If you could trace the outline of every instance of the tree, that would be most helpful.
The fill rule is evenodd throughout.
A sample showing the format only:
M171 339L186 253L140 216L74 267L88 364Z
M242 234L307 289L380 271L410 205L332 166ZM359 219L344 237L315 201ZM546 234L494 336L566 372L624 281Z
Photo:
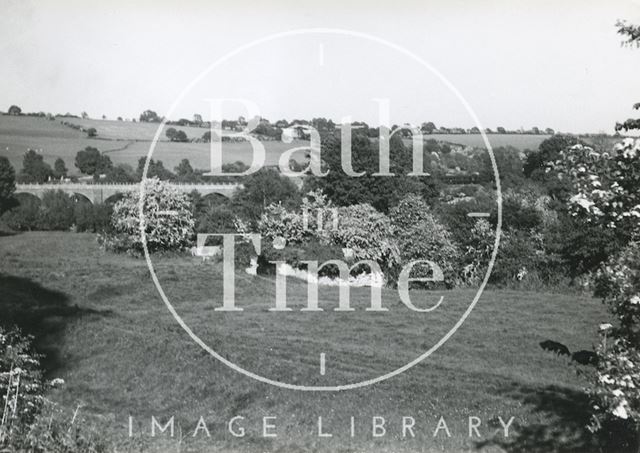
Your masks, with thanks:
M101 237L102 244L105 248L115 251L139 254L143 250L140 226L143 220L147 247L150 252L184 249L192 243L194 231L194 220L188 195L156 178L145 180L143 206L144 217L140 219L140 200L141 192L137 190L126 194L123 199L117 202L114 207L111 219L113 231Z
M88 119L89 117L88 113L86 111L82 111L84 112L81 112L81 118L84 119Z
M186 159L182 159L180 163L174 170L178 180L183 181L188 181L192 179L194 175L194 171L188 159L184 158Z
M389 218L376 210L369 204L358 204L339 208L339 223L338 228L329 232L333 243L352 250L355 260L373 260L379 264L384 272L399 265L399 251L393 237L393 229Z
M16 105L11 105L8 111L8 114L11 115L15 115L17 116L22 114L22 111L20 107Z
M146 177L148 179L153 178L157 178L161 180L171 180L175 179L175 175L169 170L165 168L163 162L159 160L150 159ZM138 165L136 173L139 180L141 180L145 164L146 164L146 157L141 157L138 162Z
M108 156L101 154L97 148L88 146L83 150L79 151L76 155L75 162L75 166L83 173L89 175L93 175L94 179L98 179L99 175L105 173L113 167L111 160Z
M498 134L505 134L507 133L504 127L497 127L496 130Z
M165 133L166 137L171 141L174 141L177 133L177 130L174 128L168 128Z
M193 121L196 125L200 126L203 122L202 116L201 115L196 113L196 114L193 115Z
M298 189L291 179L281 175L278 171L268 168L264 168L259 171L243 178L243 188L239 190L233 199L233 203L243 211L246 217L252 220L257 220L263 211L269 204L281 202L285 207L290 208L298 206L300 202L300 195Z
M43 156L30 148L25 154L23 160L23 167L18 178L21 182L30 183L43 183L54 176L52 168L43 160Z
M54 163L54 176L59 179L59 178L63 178L67 176L68 171L65 164L64 160L61 158L57 158L55 162Z
M555 134L541 142L537 151L525 151L525 159L523 167L523 172L524 176L539 182L546 189L547 193L562 210L570 194L570 182L566 179L559 179L551 167L553 163L560 159L561 152L566 149L579 143L581 141L573 135Z
M421 131L424 133L428 134L432 134L437 128L433 122L426 122L421 125Z
M168 128L165 134L170 141L175 142L187 142L188 138L185 132L181 130L177 130L174 128Z
M358 172L365 171L364 176L354 177L345 174L342 168L342 156L340 139L332 135L327 136L322 143L322 158L329 172L326 176L320 177L309 175L304 182L308 186L305 190L321 189L333 202L339 206L368 203L381 212L386 212L408 193L422 193L424 182L428 177L405 176L412 171L412 154L411 149L405 146L397 134L391 137L390 144L390 170L395 176L382 177L372 175L379 170L379 156L378 143L367 137L366 133L356 129L353 133L352 140L352 161L354 171Z
M410 194L401 200L398 205L390 210L389 215L392 227L392 236L397 242L401 259L400 266L404 266L414 260L430 259L443 271L444 283L449 288L454 287L457 277L456 267L458 252L454 245L450 234L445 227L432 213L429 207L422 198L416 195ZM433 277L434 272L430 266L426 267L417 266L411 276L418 277Z
M554 135L555 133L554 129L550 128L546 128L545 131L546 134L549 135Z
M615 146L613 153L599 153L590 147L579 144L562 151L554 168L558 174L570 180L573 194L569 201L572 214L604 229L611 229L630 238L626 248L616 256L600 271L596 294L602 298L611 315L611 323L600 324L601 343L596 350L598 357L596 378L590 392L595 401L593 405L594 417L592 428L600 428L602 420L614 419L625 423L636 431L638 442L636 448L640 452L640 221L640 139L627 138ZM640 44L640 27L618 22L618 32L626 38L625 45ZM632 120L626 125L631 129L640 129L640 121Z
M10 205L10 201L12 196L15 191L15 171L8 159L4 156L0 156L0 214Z
M516 186L522 184L523 180L523 163L519 155L519 151L512 146L494 148L493 152L501 182L505 187L512 186ZM479 172L481 180L486 181L494 181L494 169L488 152L482 152L479 156L481 167Z
M96 137L98 134L96 129L92 127L92 128L87 129L87 136L91 138Z
M162 121L162 120L155 111L150 110L146 110L140 115L139 120L141 122L145 122L158 123Z
M130 165L126 164L120 164L112 168L107 171L105 181L115 183L132 183L139 182L140 179L137 176L135 171Z
M74 201L67 194L60 190L54 191L46 191L43 196L42 203L38 218L38 228L44 230L54 230L63 231L68 230L74 224Z

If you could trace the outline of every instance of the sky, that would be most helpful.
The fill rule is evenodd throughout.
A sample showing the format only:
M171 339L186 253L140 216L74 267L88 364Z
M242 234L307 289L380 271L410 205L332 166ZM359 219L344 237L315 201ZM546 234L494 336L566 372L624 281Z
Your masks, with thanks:
M373 2L328 0L323 2L275 1L267 3L200 1L138 1L4 0L0 24L0 111L15 103L25 111L87 113L92 117L136 117L147 108L173 119L200 113L205 119L212 116L210 99L239 98L254 102L261 115L271 120L322 117L340 121L346 117L374 124L433 121L437 126L529 128L535 126L569 132L612 132L615 122L634 116L632 105L640 100L640 49L622 47L614 25L619 18L640 24L640 0L575 1L459 0ZM251 42L280 33L303 29L307 32L276 37L238 52L213 68L215 62ZM229 101L222 115L231 118L250 113L244 103ZM380 112L381 100L388 100L389 121ZM329 28L343 32L316 31Z

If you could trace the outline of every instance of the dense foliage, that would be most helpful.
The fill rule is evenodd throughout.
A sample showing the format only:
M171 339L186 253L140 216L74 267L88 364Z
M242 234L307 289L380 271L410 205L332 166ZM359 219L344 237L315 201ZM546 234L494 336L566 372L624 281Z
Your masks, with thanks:
M112 230L101 236L101 242L104 247L111 250L139 254L143 249L143 239L142 232L143 230L149 252L177 250L189 247L194 235L194 221L189 196L155 178L144 181L144 198L142 202L142 218L140 213L141 199L141 191L130 192L115 204L111 218L112 222Z

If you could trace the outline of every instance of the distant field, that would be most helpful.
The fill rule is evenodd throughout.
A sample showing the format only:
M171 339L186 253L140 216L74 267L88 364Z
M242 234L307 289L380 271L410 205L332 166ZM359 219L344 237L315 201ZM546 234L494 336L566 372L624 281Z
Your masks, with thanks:
M511 146L521 151L528 149L532 150L536 150L542 141L549 137L549 135L506 134L488 134L487 137L492 147ZM478 134L432 134L427 137L440 141L444 141L461 145L485 148L485 144L482 135Z
M66 385L50 397L70 408L82 403L81 415L97 416L103 431L118 444L118 451L144 451L154 445L159 451L312 452L394 451L399 452L525 452L543 444L547 451L598 452L586 430L588 400L582 389L586 382L565 359L541 350L537 343L548 338L566 344L571 350L588 349L597 341L596 322L605 318L602 304L588 296L497 290L486 291L464 326L439 350L423 363L397 377L365 389L331 393L307 393L279 389L250 380L215 361L190 340L165 308L150 280L145 261L99 251L93 235L68 233L30 233L0 238L0 318L36 319L30 323L40 335L50 377L64 377ZM237 273L237 304L246 310L241 313L220 313L212 310L221 303L222 283L220 265L188 257L154 258L157 273L178 312L194 331L222 355L254 372L291 383L327 384L353 382L386 372L414 358L432 344L457 319L475 291L412 292L415 303L425 305L441 294L446 296L442 308L427 314L408 313L393 290L383 290L383 304L391 309L386 313L364 312L369 297L367 289L353 289L354 313L333 313L337 295L335 288L320 291L321 313L300 313L307 285L292 280L287 286L287 300L295 310L284 314L265 311L274 301L274 280ZM174 417L183 430L184 440L148 437L149 416ZM225 422L235 415L246 416L247 438L239 439L227 435ZM516 417L517 431L507 440L494 436L498 417ZM260 438L262 415L277 416L278 439ZM201 414L212 424L212 438L191 439L190 434ZM371 438L371 419L374 415L387 418L389 434L380 440ZM401 439L399 423L403 415L416 417L416 439ZM467 438L467 416L480 416L482 439ZM432 436L439 416L444 416L453 437ZM317 438L317 416L322 416L334 438ZM127 416L134 415L137 440L126 438ZM348 436L349 416L356 416L357 434L353 439ZM319 374L319 354L325 352L327 359L326 377ZM138 436L142 426L147 436Z
M21 169L23 155L29 148L38 150L51 165L59 156L64 160L72 173L79 174L74 166L76 152L87 146L92 146L108 154L115 164L129 164L135 168L139 158L147 155L157 126L153 124L95 120L85 120L74 118L61 118L51 121L43 118L0 116L0 155L7 156L16 169ZM162 160L166 168L173 169L182 159L188 158L194 168L208 168L210 164L210 149L207 143L169 143L163 135L163 140L157 144L153 158ZM223 161L228 162L241 161L250 164L252 157L252 149L248 142L235 142L223 144ZM276 165L282 152L296 145L279 142L264 142L266 153L265 165ZM99 138L89 139L84 133L60 124L60 119L87 127L97 127ZM191 128L179 128L185 130L190 137L201 136L205 129Z
M0 154L8 157L14 167L20 170L24 153L30 148L38 150L51 165L59 156L65 161L69 170L74 174L78 174L74 166L76 152L87 146L93 146L108 154L115 164L129 164L135 168L140 157L148 155L151 140L157 129L156 124L72 118L57 118L54 122L43 118L0 116ZM161 139L156 148L153 158L162 160L166 168L173 169L182 159L188 158L194 168L209 168L210 150L208 143L172 143L162 134ZM490 135L489 140L493 147L510 145L520 150L537 148L540 142L548 136L541 135L515 135ZM249 164L253 156L249 142L237 142L223 144L223 160L227 162L242 161ZM459 135L434 134L429 138L469 146L485 147L481 135ZM295 146L302 146L303 141L298 144L288 144L280 142L263 142L266 150L266 165L275 165L283 152ZM86 128L93 127L98 130L98 138L88 139L85 133L63 125L59 121L66 121ZM185 131L190 138L201 137L206 128L176 127Z

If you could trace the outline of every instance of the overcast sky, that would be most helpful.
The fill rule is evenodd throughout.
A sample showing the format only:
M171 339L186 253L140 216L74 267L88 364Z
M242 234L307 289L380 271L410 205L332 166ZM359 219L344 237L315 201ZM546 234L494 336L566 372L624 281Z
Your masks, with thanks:
M456 88L473 109L484 127L550 127L569 132L611 131L615 122L633 116L632 103L640 101L640 49L622 48L614 24L618 18L640 23L640 0L574 1L516 1L512 0L355 2L321 1L310 3L295 1L263 3L202 1L45 1L5 0L0 18L0 111L18 103L24 111L87 112L93 117L136 117L147 107L164 116L183 89L217 59L253 40L283 31L306 28L329 27L369 34L400 46L427 61ZM475 123L458 98L437 76L408 57L379 43L352 36L311 33L274 39L240 53L211 71L189 92L170 117L191 117L195 111L209 117L206 98L239 97L255 101L263 115L272 120L323 116L339 120L346 115L375 124L380 116L373 98L389 98L392 123L432 121L438 125L472 127ZM236 116L243 110L235 104L226 116Z

